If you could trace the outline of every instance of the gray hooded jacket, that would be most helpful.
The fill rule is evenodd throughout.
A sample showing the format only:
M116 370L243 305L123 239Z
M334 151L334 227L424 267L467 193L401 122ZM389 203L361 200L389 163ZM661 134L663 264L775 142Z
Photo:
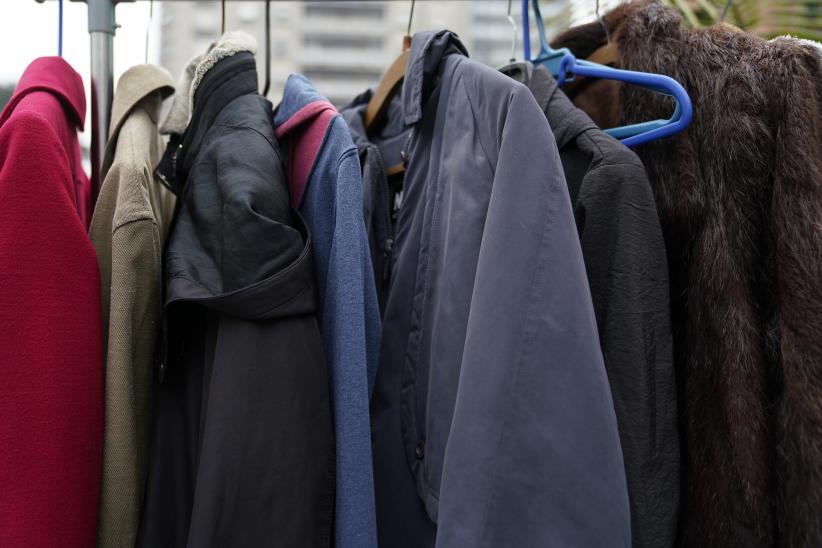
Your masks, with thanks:
M363 164L365 212L383 311L381 358L371 405L379 542L390 547L631 546L630 521L626 482L613 404L605 371L576 227L557 149L547 121L527 88L494 70L470 60L455 34L444 31L414 36L401 96L393 98L384 127L369 140L361 118L370 94L359 96L343 114L351 127ZM384 167L395 164L394 154L404 158L406 169L401 193L384 174Z

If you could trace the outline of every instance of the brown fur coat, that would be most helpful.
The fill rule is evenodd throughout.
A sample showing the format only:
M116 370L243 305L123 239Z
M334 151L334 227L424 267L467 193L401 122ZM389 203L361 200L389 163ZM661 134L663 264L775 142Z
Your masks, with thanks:
M786 38L766 41L723 25L701 30L686 29L676 12L650 1L623 4L605 17L623 68L668 74L687 88L695 110L690 128L678 136L645 145L637 149L654 187L669 255L684 468L679 539L683 547L782 546L822 546L822 61L814 48ZM604 127L670 116L672 100L632 86L599 82L580 92L576 99ZM602 27L596 23L568 31L556 40L554 46L568 46L582 59L606 42ZM614 108L596 109L596 105L609 104Z

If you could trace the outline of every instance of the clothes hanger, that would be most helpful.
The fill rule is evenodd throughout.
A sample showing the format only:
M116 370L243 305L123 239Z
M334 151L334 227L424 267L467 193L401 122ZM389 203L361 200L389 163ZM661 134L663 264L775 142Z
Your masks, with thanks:
M724 22L731 7L732 7L733 1L734 0L727 0L727 2L719 19L719 22L722 23Z
M145 49L145 59L144 63L148 64L149 57L149 53L150 33L153 17L153 6L154 0L149 0L149 16L146 30Z
M385 114L391 98L401 88L401 84L404 78L412 39L410 34L416 0L412 0L406 34L403 38L403 51L389 67L383 76L365 110L364 121L366 133L370 132Z
M512 0L508 0L507 18L512 27L512 45L511 54L508 63L497 69L502 73L522 83L529 83L533 70L533 64L527 61L516 61L517 27L516 21L511 13L512 4Z
M58 56L63 57L63 0L58 0Z
M226 0L221 0L221 34L222 36L225 32L226 14Z
M265 3L265 83L261 96L266 97L269 91L271 78L270 77L270 65L271 39L270 16L270 0L266 0Z
M613 68L582 60L578 61L566 47L556 50L549 47L539 7L538 0L532 0L540 42L540 52L532 62L546 67L557 79L558 84L562 86L566 81L568 74L596 78L616 80L644 87L658 93L673 97L676 102L674 112L669 120L658 120L614 128L605 129L605 132L617 138L627 146L632 147L681 132L689 125L692 117L692 105L687 93L680 84L668 76ZM528 25L528 0L523 0L524 49L530 53L530 39Z

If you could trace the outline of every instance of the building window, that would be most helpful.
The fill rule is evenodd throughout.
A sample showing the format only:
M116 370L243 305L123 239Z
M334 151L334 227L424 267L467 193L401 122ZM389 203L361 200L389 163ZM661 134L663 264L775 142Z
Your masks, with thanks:
M353 80L359 80L378 81L381 75L381 71L355 67L346 69L327 67L312 67L303 70L303 74L310 80L340 80L344 81Z
M363 18L373 18L378 19L382 17L384 13L384 6L374 3L327 2L313 2L305 4L305 14L311 16L322 16L348 18L352 17Z
M236 13L239 20L244 23L248 24L253 22L257 19L258 15L258 4L248 4L244 3L239 5L236 9Z
M318 35L308 35L303 37L303 46L308 47L333 48L352 48L356 49L371 48L380 48L383 40L379 37L374 37L351 35Z

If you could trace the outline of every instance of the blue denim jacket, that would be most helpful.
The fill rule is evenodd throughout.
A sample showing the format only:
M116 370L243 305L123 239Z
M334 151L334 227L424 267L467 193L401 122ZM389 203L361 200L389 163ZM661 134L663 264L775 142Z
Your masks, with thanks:
M336 443L337 483L335 513L335 548L375 548L377 544L368 401L377 365L380 334L380 319L372 267L363 215L362 179L358 154L347 124L326 99L317 93L305 77L293 74L287 81L282 101L275 113L274 123L277 136L285 151L292 205L301 212L312 234L316 274L320 300L320 328L326 355L332 393Z

